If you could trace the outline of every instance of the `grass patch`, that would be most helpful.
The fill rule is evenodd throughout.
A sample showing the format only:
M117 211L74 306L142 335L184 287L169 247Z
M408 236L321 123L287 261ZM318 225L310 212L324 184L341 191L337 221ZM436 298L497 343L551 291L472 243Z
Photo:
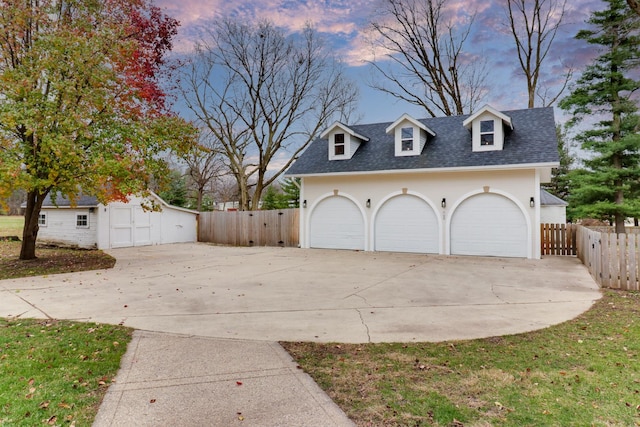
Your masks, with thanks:
M640 426L640 293L607 291L593 308L575 320L532 333L476 340L438 343L384 344L353 345L349 344L281 343L285 348L358 426L524 426L551 425L574 426Z
M14 278L43 275L112 268L116 261L113 257L99 250L72 249L52 247L37 247L36 252L38 258L27 261L22 261L18 259L20 251L21 242L0 241L0 280Z
M0 216L0 236L17 236L21 238L24 224L24 216Z
M119 326L49 320L18 319L14 320L0 319L0 425L14 426L61 425L91 426L105 392L119 369L120 360L131 338L131 329Z

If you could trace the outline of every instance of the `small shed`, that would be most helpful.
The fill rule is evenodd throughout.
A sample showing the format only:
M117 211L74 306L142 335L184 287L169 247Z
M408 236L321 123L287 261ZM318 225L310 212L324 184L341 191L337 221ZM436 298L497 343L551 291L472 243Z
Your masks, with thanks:
M568 203L556 196L541 188L540 195L540 223L545 224L566 224L566 208Z
M45 199L38 219L39 223L38 242L70 245L85 248L95 248L102 249L175 243L193 242L197 241L197 220L198 212L170 205L151 191L146 198L130 195L127 202L112 202L105 205L99 203L95 197L79 196L73 207L68 199L60 196L54 202L49 196ZM159 207L158 211L148 209L151 206Z

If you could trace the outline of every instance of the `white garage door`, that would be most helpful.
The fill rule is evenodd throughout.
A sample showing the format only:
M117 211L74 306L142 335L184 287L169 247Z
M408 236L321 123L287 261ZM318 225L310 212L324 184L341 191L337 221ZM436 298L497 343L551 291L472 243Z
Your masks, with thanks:
M315 248L345 249L364 250L364 222L362 214L356 205L350 200L344 197L335 196L323 200L319 203L311 214L310 223L310 247Z
M522 212L513 202L505 197L495 194L484 193L473 196L460 204L454 213L451 222L451 253L461 255L497 256L508 257L527 257L528 239L526 221Z
M409 195L400 195L392 198L385 202L376 215L375 224L375 250L380 251L427 253L439 253L439 233L437 217L432 208L424 201L417 197Z
M112 248L151 245L151 213L143 210L141 206L112 206L110 210L110 247Z

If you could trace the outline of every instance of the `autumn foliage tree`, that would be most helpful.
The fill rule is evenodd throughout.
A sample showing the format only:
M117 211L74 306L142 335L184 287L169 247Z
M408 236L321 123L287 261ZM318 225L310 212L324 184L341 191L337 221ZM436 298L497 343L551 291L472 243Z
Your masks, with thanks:
M63 196L73 201L81 193L95 196L102 202L125 198L127 194L144 191L151 176L166 166L158 156L173 144L187 143L190 137L190 127L168 112L159 78L178 25L177 21L166 15L148 0L0 0L0 200L19 187L28 192L20 260L33 259L38 231L38 216L46 195Z

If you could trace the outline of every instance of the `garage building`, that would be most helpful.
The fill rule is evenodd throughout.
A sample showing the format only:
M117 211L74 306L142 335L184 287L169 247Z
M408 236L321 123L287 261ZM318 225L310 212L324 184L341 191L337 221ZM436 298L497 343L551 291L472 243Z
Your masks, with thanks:
M288 176L301 178L301 204L300 237L302 247L437 254L540 258L541 184L550 181L552 168L559 165L553 108L541 108L501 112L487 105L471 115L417 119L405 114L394 122L362 125L348 125L336 122L308 147L287 172Z
M174 243L193 242L197 241L197 220L198 212L169 205L153 192L149 192L149 196L143 197L130 195L127 202L112 202L105 205L99 203L95 197L81 196L73 203L63 197L57 197L54 203L51 197L47 197L43 204L39 218L38 242L61 244L79 247L104 249Z

